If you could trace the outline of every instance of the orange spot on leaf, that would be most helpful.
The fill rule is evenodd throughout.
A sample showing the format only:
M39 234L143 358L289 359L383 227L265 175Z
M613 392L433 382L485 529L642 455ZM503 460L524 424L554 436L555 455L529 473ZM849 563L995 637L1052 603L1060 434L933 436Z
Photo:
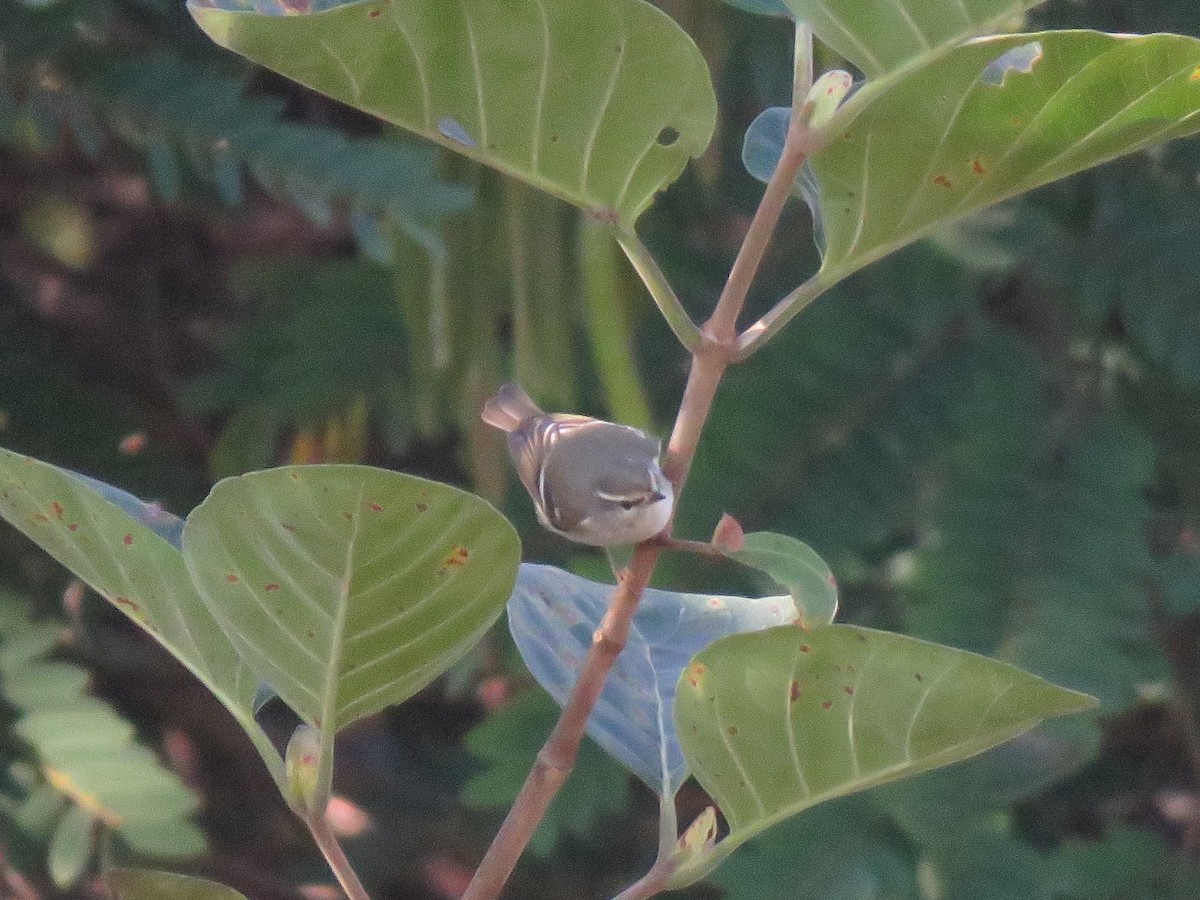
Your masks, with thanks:
M373 502L368 505L370 509L375 512L380 512L384 509L380 504Z
M77 531L79 527L77 523L70 523L67 527L69 531L73 532Z
M726 728L727 734L732 737L738 735L738 729L736 725L731 725Z
M831 701L825 700L827 701L822 701L821 705L822 709L826 710L830 709L832 705Z
M133 535L130 533L126 533L123 537L123 544L126 546L131 546L133 543Z
M56 518L61 519L63 518L64 510L63 506L57 501L54 501L50 504L51 510L55 513Z
M806 644L799 647L799 651L803 653L807 653L811 651L811 647Z
M792 680L790 687L790 698L791 702L796 702L799 698L801 694L801 688L799 684L796 680Z
M239 577L235 574L231 573L226 575L226 581L230 583L236 583L239 581Z
M371 10L368 14L370 18L375 19L381 17L381 11L377 9L375 10Z
M276 583L269 583L264 586L264 590L268 592L273 592L279 590L280 585Z
M972 171L978 175L983 175L987 173L987 169L983 165L979 157L977 156L972 159Z
M36 513L33 517L34 521L44 522L48 522L50 521L49 517L42 513Z
M1194 82L1200 81L1200 65L1197 65L1192 71L1188 79Z
M931 180L935 184L947 188L952 188L953 185L949 178L944 174L938 174Z
M141 608L139 604L127 597L119 596L114 598L114 602L119 606L125 607L135 611L140 611Z
M843 690L848 696L853 696L855 692L853 686L844 686Z

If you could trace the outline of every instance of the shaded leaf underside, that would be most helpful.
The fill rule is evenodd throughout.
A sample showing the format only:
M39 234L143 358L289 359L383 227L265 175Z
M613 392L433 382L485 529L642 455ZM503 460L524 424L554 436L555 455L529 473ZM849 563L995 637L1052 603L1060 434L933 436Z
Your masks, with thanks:
M657 792L673 794L689 774L674 728L672 711L679 675L692 655L723 635L785 623L797 615L790 597L746 598L691 594L647 589L637 610L626 649L620 654L588 723L588 734ZM592 582L553 567L523 564L508 609L510 629L525 662L539 684L561 704L569 694L611 598L614 586Z

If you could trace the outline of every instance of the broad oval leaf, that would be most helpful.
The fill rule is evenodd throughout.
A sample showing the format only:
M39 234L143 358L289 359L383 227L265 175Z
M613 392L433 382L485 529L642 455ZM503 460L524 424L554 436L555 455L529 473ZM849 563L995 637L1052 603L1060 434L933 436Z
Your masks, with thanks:
M768 532L756 532L744 536L739 549L721 549L724 555L745 565L761 570L788 590L796 605L798 625L807 630L833 623L838 607L836 580L830 567L811 547L792 537Z
M824 239L823 279L831 283L944 224L996 202L1152 144L1200 131L1200 40L1174 35L1120 36L1080 31L1014 35L973 41L928 64L890 80L886 89L873 91L870 85L848 101L833 118L835 138L810 161L819 199Z
M214 41L303 84L527 182L575 204L632 223L659 192L679 175L688 160L706 148L715 124L716 102L706 63L694 43L673 20L643 0L365 0L316 13L276 16L191 3L191 14Z
M971 37L1002 31L1022 12L1040 4L1044 0L868 0L785 0L796 19L809 23L817 37L859 68L869 78L876 78L921 58L933 56Z
M285 467L224 479L188 517L183 540L185 561L195 584L249 665L308 723L317 727L323 722L339 727L411 696L467 652L499 616L516 576L520 546L515 530L500 513L480 498L450 486L399 473L352 464Z
M588 723L588 734L659 794L674 794L689 773L673 724L672 712L678 678L691 657L714 640L738 632L760 629L792 621L797 613L790 597L746 598L693 594L647 589L636 612L627 646L617 660ZM567 700L615 587L594 582L550 566L522 564L508 610L509 626L523 659L538 682L560 705Z
M122 490L0 448L0 514L159 641L209 688L246 729L275 776L282 776L282 763L270 742L254 722L251 709L255 688L254 678L193 587L176 543L181 521L154 504L145 504Z
M227 886L201 878L159 871L134 869L121 869L108 872L104 878L105 884L116 900L246 900L243 894Z
M695 881L752 835L817 803L972 756L1029 729L1045 719L1095 706L1094 698L1056 686L1014 666L971 653L904 636L847 625L830 625L807 634L791 626L725 638L699 653L680 678L674 716L684 752L696 778L717 803L731 830L706 858L682 866L671 882L676 887Z

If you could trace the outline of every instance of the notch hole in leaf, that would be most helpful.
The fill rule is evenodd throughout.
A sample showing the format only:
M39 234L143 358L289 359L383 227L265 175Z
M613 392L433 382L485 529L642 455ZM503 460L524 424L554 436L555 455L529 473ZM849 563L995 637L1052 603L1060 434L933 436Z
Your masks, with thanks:
M659 133L656 140L659 145L665 147L670 147L678 141L681 135L679 130L671 126L665 126Z
M1043 47L1040 41L1032 41L1009 49L994 59L985 66L980 76L981 81L988 86L1000 87L1005 84L1009 71L1021 74L1030 74L1043 56Z

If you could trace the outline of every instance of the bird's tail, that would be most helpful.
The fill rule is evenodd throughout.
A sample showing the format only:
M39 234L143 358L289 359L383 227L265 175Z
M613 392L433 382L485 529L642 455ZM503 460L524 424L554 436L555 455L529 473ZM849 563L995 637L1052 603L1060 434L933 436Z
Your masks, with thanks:
M509 433L516 431L526 421L544 414L520 386L512 382L501 385L495 396L485 403L481 416L486 423Z

